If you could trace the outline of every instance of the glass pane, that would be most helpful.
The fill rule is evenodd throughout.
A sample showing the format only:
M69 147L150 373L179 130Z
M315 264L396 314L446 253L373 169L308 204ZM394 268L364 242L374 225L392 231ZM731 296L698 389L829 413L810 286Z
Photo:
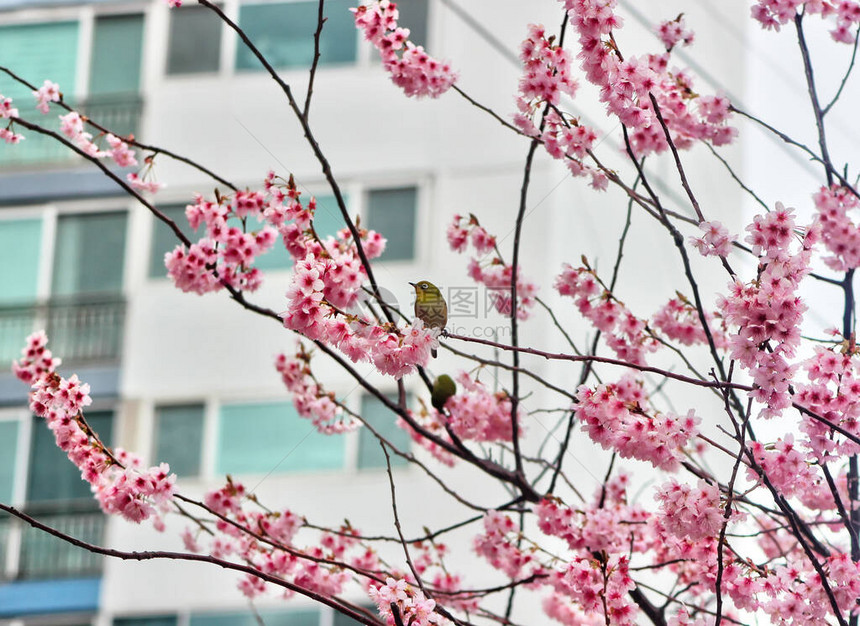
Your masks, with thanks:
M268 403L264 404L235 404L222 406L220 413L217 454L217 473L224 474L283 472L297 472L343 468L344 442L343 437L323 435L317 432L310 421L299 417L291 403Z
M346 226L339 208L333 195L322 195L316 196L317 204L314 220L314 228L320 238L324 238L335 235L338 231ZM349 200L347 196L344 196L344 202L349 209Z
M124 250L126 230L126 212L118 213L98 213L60 216L58 220L54 263L53 294L61 296L67 295L117 293L121 291L124 262Z
M153 225L153 232L151 240L149 274L151 278L167 277L167 272L164 262L165 254L173 250L180 242L172 229L159 219L152 215ZM198 238L191 228L185 215L185 205L170 205L157 208L175 222L183 233L193 242Z
M76 89L76 64L78 33L78 23L74 21L2 26L0 30L0 59L14 60L16 73L31 83L40 87L47 78L57 83L67 99L71 99ZM23 130L27 140L15 145L0 144L0 165L21 165L65 161L76 158L73 152L50 137ZM29 89L4 74L0 78L0 93L11 98L23 117L30 119L35 115L40 123L48 129L59 131L59 122L53 108L51 115L43 116L35 111L35 101Z
M306 1L280 4L252 4L240 6L239 25L272 65L279 68L309 67L312 62L314 46L313 37L317 24L318 3ZM320 64L339 64L355 62L357 33L352 15L348 9L355 4L354 0L328 0L325 4L326 20L320 40ZM236 65L237 70L262 70L261 65L254 55L240 42L237 48Z
M372 190L368 193L367 222L367 227L381 233L387 240L386 249L379 258L384 261L410 260L414 258L415 250L415 238L417 191L415 187Z
M333 622L332 626L357 626L362 623L355 620L337 611L334 611L333 618ZM377 609L375 606L367 605L359 605L360 608L363 608L370 613L374 617L378 615Z
M15 271L0 272L0 331L0 363L7 364L20 357L20 351L24 346L26 337L34 330L35 318L35 303L37 292L37 281L41 248L41 219L27 219L25 220L5 220L0 223L0 267L15 268Z
M11 504L13 501L14 473L16 462L16 454L18 434L18 421L0 421L0 502ZM0 566L2 566L3 561L0 561Z
M320 614L318 610L311 609L303 610L281 611L257 611L265 626L319 626ZM260 622L252 612L244 612L217 614L191 614L188 626L259 626Z
M89 484L82 479L79 471L56 444L53 432L48 429L43 418L33 417L27 491L27 503L50 502L57 503L65 501L82 500L93 500ZM110 445L112 429L113 411L91 411L86 414L87 422L105 444Z
M410 33L409 40L418 45L427 47L427 26L428 0L397 0L397 6L399 13L398 25L410 29Z
M90 95L105 94L130 93L137 94L140 82L143 36L143 16L139 14L126 15L104 16L95 18L89 85Z
M0 268L14 268L14 271L0 272L0 304L30 302L35 300L36 294L42 231L41 229L42 221L39 217L34 219L8 220L0 221Z
M221 21L213 11L201 6L181 6L183 7L170 9L170 25L167 70L167 74L182 74L204 72L214 72L218 70L220 55L221 31Z
M170 465L171 471L181 478L199 475L200 469L204 416L204 406L199 405L164 406L156 408L156 438L154 463L166 462Z
M113 623L114 626L176 626L177 622L176 616L167 615L165 616L127 617L114 618Z
M363 394L361 401L361 415L373 428L384 439L403 452L409 452L410 435L396 425L397 417L374 396ZM386 468L385 456L376 437L368 428L360 428L359 435L358 468ZM389 451L391 466L401 466L407 463L405 459ZM389 399L396 402L397 394L386 394ZM411 395L407 393L407 406L411 401Z

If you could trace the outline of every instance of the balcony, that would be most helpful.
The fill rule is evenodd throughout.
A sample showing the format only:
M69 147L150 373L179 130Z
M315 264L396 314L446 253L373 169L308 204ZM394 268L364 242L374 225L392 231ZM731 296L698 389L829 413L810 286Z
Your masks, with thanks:
M103 557L68 543L45 532L30 527L18 519L4 516L0 521L0 553L2 569L0 579L13 580L40 580L70 578L87 578L100 576L103 564ZM70 503L63 503L68 511L62 512L55 506L37 508L27 507L26 512L39 521L61 532L91 544L102 545L107 517L100 511L93 510L91 500L78 505L69 507Z
M122 296L110 295L94 297L56 298L44 303L37 303L15 306L0 307L0 367L7 366L14 359L19 358L26 336L35 330L45 328L49 338L49 347L54 355L61 357L65 363L80 366L118 364L121 356L126 303Z
M63 144L53 138L24 129L25 140L18 145L0 147L0 167L23 170L53 166L66 166L81 163L83 159ZM143 103L139 94L111 94L91 97L75 106L70 102L78 111L119 136L136 133L140 125ZM59 132L59 122L54 114L35 120L47 128ZM101 132L89 126L87 130L97 137Z

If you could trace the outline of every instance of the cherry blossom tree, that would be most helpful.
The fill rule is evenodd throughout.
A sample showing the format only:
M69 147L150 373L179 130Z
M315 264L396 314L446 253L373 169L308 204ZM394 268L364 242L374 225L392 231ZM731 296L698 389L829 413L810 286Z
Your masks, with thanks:
M297 510L272 509L232 478L199 501L181 494L167 464L145 468L135 452L108 448L86 422L90 386L59 367L44 333L32 334L14 373L31 388L30 409L45 422L106 513L163 528L166 516L185 517L184 552L123 552L68 537L4 503L0 509L85 549L118 558L197 560L237 571L239 588L250 597L276 592L304 595L369 625L529 623L514 611L522 603L543 608L531 621L577 624L857 624L860 613L860 357L855 334L854 270L860 265L860 194L850 165L840 166L829 155L826 120L852 73L860 16L856 0L755 0L750 16L775 37L794 37L802 60L818 145L808 146L718 94L699 93L693 73L676 67L675 50L694 44L693 26L671 15L656 32L663 48L645 53L620 47L623 19L614 0L562 0L558 4L560 26L528 25L520 51L522 73L511 112L491 111L457 83L456 59L444 63L411 42L393 1L376 0L352 9L356 26L381 56L381 68L408 98L463 98L521 140L525 159L512 244L505 248L476 215L459 215L444 228L452 255L467 254L468 276L497 294L492 305L510 321L510 341L493 341L430 328L384 299L373 271L386 240L353 220L309 117L324 5L307 92L302 102L236 24L209 0L197 0L232 28L278 84L326 177L347 227L325 238L314 229L316 207L289 172L262 173L259 189L238 189L219 175L185 158L214 180L218 192L189 199L185 218L202 236L193 242L155 204L159 187L151 177L154 158L184 158L164 148L119 136L68 106L57 84L30 85L42 115L62 111L60 133L44 128L31 104L0 97L1 138L14 145L33 133L49 135L91 162L174 231L179 243L164 261L175 287L195 295L221 291L250 313L269 318L299 341L273 363L300 415L329 437L372 426L327 389L317 359L332 361L385 406L419 449L410 453L376 433L387 460L398 454L439 483L442 495L473 509L455 528L471 532L474 551L498 577L499 585L481 588L462 574L444 541L453 528L428 529L422 537L406 537L398 520L394 474L389 470L395 524L390 537L370 537L354 526L319 527ZM606 273L584 258L572 258L548 278L523 272L521 236L533 162L543 152L599 194L612 187L663 229L684 277L676 296L656 310L646 311L615 288L628 230L619 241L615 269ZM736 235L720 222L738 217L711 215L684 172L685 152L704 143L715 152L738 139L738 118L746 118L815 163L822 178L809 193L809 211L768 204ZM827 105L816 87L805 28L820 19L852 59L839 91ZM254 292L265 278L254 259L274 246L284 246L294 260L292 280L280 312L254 303ZM623 154L600 148L598 131L567 110L582 80L594 86L607 116L618 122ZM522 400L536 388L555 397L560 438L556 450L523 437L530 419ZM488 509L470 502L439 473L442 466L475 469L512 495ZM607 453L605 477L593 493L583 491L567 455L576 432ZM824 339L802 335L808 285L823 284L841 304ZM643 163L662 154L672 157L671 185L682 193L693 217L671 210ZM455 394L436 394L428 368L432 348L450 349L461 362ZM531 323L554 323L565 348L521 344L520 329ZM565 389L530 369L530 357L579 371ZM399 397L392 399L358 371L361 362L397 382ZM574 318L591 329L589 345L579 347L565 331L565 320ZM701 268L722 275L722 288L711 294L701 285ZM631 491L632 472L655 477L644 493ZM680 411L665 401L662 385L683 390ZM494 368L504 383L499 391L480 378L481 368ZM559 294L566 310L546 306L538 288ZM409 405L404 380L415 379L424 397ZM384 540L399 544L399 558L379 554ZM774 421L790 425L775 436L759 436ZM347 599L359 589L375 612ZM141 170L122 179L110 163ZM753 187L733 174L741 187L754 198Z

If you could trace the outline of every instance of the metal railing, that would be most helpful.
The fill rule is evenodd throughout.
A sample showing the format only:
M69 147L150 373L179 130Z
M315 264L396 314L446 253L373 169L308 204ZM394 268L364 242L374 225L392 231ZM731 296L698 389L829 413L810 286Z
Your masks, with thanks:
M103 567L103 557L73 545L43 531L32 528L15 518L3 517L0 521L0 555L4 555L5 576L21 580L68 578L73 577L88 577L99 575ZM95 545L103 545L106 517L101 511L92 510L92 503L88 501L84 510L65 512L51 511L42 506L38 509L26 508L26 512L39 521L65 534ZM11 551L16 551L17 558L9 559Z
M49 347L54 354L63 358L66 363L114 363L119 361L121 354L126 303L122 297L117 295L54 299L47 302L16 306L0 307L0 364L7 364L19 357L27 335L35 330L42 328L46 329L50 341Z
M113 94L94 96L76 104L68 102L80 112L118 136L125 136L138 131L142 112L143 102L139 94ZM0 166L24 169L49 165L66 165L82 159L76 153L52 137L21 129L26 139L19 144L13 145L0 144ZM52 115L35 120L48 129L59 133L60 127L56 116ZM86 130L96 136L101 132L90 126Z

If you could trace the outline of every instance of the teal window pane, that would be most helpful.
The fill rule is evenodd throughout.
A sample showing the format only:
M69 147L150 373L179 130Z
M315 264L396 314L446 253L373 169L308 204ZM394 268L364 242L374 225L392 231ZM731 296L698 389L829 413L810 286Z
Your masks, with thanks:
M58 218L52 292L58 296L115 293L121 292L124 261L124 252L127 216L125 212L111 213L97 213L74 215L64 215Z
M398 449L405 452L409 450L410 437L408 433L396 425L397 416L392 412L374 396L363 394L361 401L361 416L380 436ZM360 428L359 433L358 468L386 468L385 456L375 435L367 428ZM408 462L401 457L389 451L392 466L404 465ZM396 403L397 399L396 394L387 394L389 399ZM411 396L407 393L407 406L411 400Z
M177 626L177 616L167 615L161 616L149 616L127 617L114 618L113 623L114 626Z
M16 454L18 435L18 421L0 421L0 502L8 504L12 503L14 482L14 473L16 461Z
M0 304L30 302L35 301L41 248L42 219L5 220L0 223L0 267L8 269L0 273ZM15 271L7 271L13 267Z
M274 68L303 68L312 65L314 46L313 36L317 25L318 1L305 1L292 3L250 4L240 6L239 25ZM326 19L320 40L320 64L341 64L354 62L356 57L357 32L352 15L348 9L355 4L354 0L328 0L325 4ZM236 66L238 70L263 70L256 57L240 42L237 47Z
M418 45L427 47L428 0L398 0L396 4L399 12L398 24L403 27L409 28L410 32L409 40Z
M167 277L167 271L164 262L165 254L173 250L177 245L181 243L172 229L162 221L153 216L153 231L150 248L149 277L154 278ZM160 211L175 222L183 233L193 242L198 238L191 228L185 215L185 205L170 205L158 207Z
M338 231L346 226L345 225L341 212L333 195L324 195L320 196L316 196L317 206L314 218L314 228L318 236L323 239L329 236L335 236ZM344 195L344 201L347 207L349 207L348 197Z
M78 34L78 22L71 21L0 26L0 59L7 60L6 66L14 60L14 69L19 76L40 87L47 78L57 83L68 100L76 91L76 65ZM24 166L36 163L61 162L76 158L74 153L52 138L22 129L27 139L16 145L0 144L0 166ZM38 119L39 123L49 129L59 131L59 120L53 110L51 115L43 116L35 110L35 102L31 90L4 74L0 78L0 93L11 98L23 117L33 120Z
M56 444L53 432L49 430L43 418L33 417L27 491L27 499L28 503L69 501L78 500L89 500L93 498L89 484L82 479L79 471ZM110 445L112 431L113 411L91 411L86 414L87 422L105 444Z
M337 611L334 611L333 618L333 622L332 626L357 626L363 623L357 621L352 618ZM378 617L377 607L368 605L359 605L359 608L362 608L368 612L371 616Z
M378 259L384 261L393 261L412 260L415 255L415 238L417 203L417 189L413 187L369 190L367 201L367 227L381 233L387 240L386 249Z
M267 403L263 404L229 404L221 407L219 419L216 470L219 474L265 473L272 472L301 472L343 468L344 442L342 437L319 434L309 420L300 418L291 403Z
M140 81L143 39L143 16L138 14L97 17L95 21L90 71L89 95L138 93Z
M320 614L318 610L312 609L304 610L278 611L257 611L265 626L319 626ZM243 612L215 614L191 614L188 626L259 626L260 622L251 611Z
M206 7L192 5L170 9L170 20L167 62L167 73L173 75L194 73L213 72L218 71L221 45L221 21L215 13Z
M202 404L189 405L164 406L156 408L155 453L153 461L156 463L165 462L169 464L172 471L180 478L196 476L200 473L204 418L204 408Z
M34 330L35 320L35 309L33 305L36 299L42 229L40 219L0 220L0 267L14 269L0 272L0 335L0 363L7 364L20 357L20 352L25 344L25 338Z

